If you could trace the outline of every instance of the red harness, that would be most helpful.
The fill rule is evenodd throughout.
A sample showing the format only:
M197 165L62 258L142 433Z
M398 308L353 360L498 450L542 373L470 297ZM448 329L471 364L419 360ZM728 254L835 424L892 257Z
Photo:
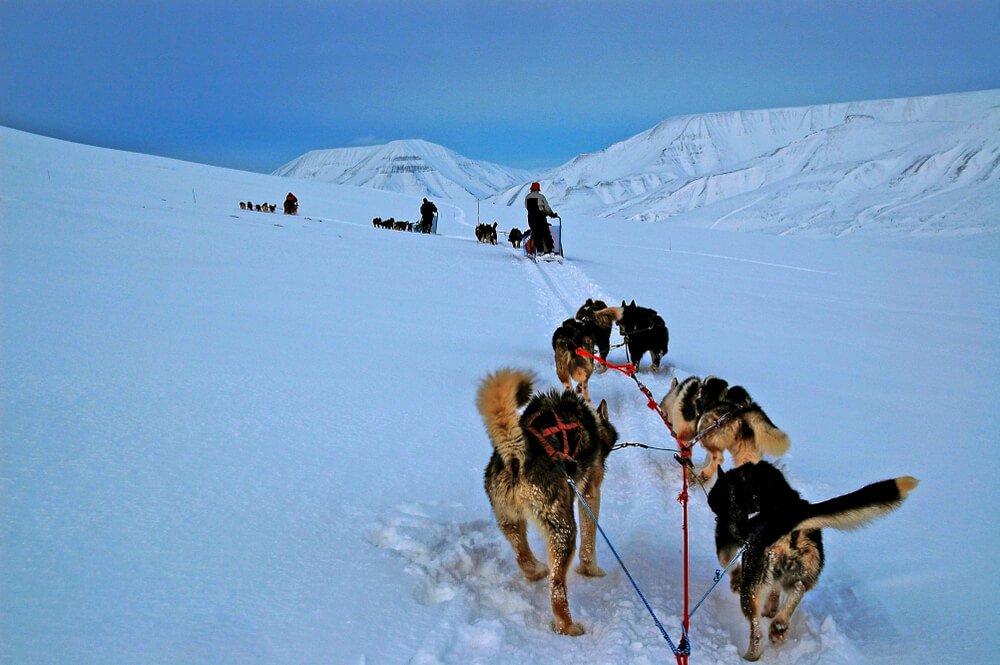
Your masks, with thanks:
M549 458L557 462L575 462L580 447L581 437L581 424L577 422L564 423L554 409L536 413L524 427L529 432L540 442ZM537 426L535 424L540 420L544 421ZM552 424L546 424L546 420Z

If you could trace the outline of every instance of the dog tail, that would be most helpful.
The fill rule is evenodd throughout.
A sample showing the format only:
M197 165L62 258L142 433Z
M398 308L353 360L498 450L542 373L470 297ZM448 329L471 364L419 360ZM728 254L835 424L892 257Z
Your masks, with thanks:
M772 456L779 457L783 455L790 449L791 441L787 434L773 423L762 409L758 407L746 411L747 422L753 430L755 443L759 450Z
M500 455L506 465L516 460L520 462L524 460L526 444L520 424L520 408L527 404L533 393L534 375L528 371L506 368L489 374L480 384L477 394L477 408L483 419L489 437L494 448Z
M793 528L797 529L834 528L844 530L856 529L898 508L920 481L910 475L897 478L876 482L850 493L809 506L806 510L808 515Z

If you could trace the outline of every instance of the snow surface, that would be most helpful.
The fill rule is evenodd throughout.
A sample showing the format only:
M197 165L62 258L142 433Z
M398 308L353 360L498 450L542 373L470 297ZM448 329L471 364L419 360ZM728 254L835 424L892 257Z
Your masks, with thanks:
M546 584L525 582L493 521L481 480L491 449L472 402L479 378L504 364L529 368L554 386L550 332L586 298L634 299L662 313L672 333L666 371L639 375L659 398L673 376L717 374L746 386L794 443L781 463L792 483L810 500L822 499L883 478L913 473L922 483L899 511L856 533L826 532L827 565L818 588L805 596L783 647L766 647L762 663L997 663L997 392L1000 387L1000 247L995 233L925 242L890 236L895 247L565 216L566 264L535 266L511 248L474 242L475 206L439 201L441 237L372 229L371 217L416 218L419 197L261 175L76 145L0 128L0 190L3 402L0 488L0 663L123 663L414 663L671 663L671 655L603 542L597 548L603 579L568 578L571 608L588 633L575 639L553 634ZM611 454L604 489L601 522L667 628L676 637L682 598L677 466L668 454L631 448ZM738 663L749 632L734 597L723 584L692 620L693 665ZM629 380L607 372L590 382L595 399L607 398L622 440L669 445L662 426ZM692 596L700 596L716 570L711 513L697 492L691 504ZM239 199L279 201L290 188L302 202L298 218L239 211ZM482 217L525 228L519 210L491 205Z

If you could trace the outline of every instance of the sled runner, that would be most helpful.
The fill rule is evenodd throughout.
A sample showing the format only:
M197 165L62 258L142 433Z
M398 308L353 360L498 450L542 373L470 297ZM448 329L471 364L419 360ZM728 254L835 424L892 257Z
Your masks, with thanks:
M524 254L530 259L535 262L551 262L564 263L564 255L561 237L561 232L562 222L561 218L555 218L559 222L550 225L550 231L553 241L553 253L538 255L536 252L535 244L530 230L525 233L522 238L522 246Z

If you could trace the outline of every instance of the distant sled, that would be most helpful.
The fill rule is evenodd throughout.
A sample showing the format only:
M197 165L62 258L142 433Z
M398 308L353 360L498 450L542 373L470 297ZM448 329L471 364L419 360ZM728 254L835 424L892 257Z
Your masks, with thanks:
M548 254L538 255L535 250L535 244L530 230L525 233L522 239L522 250L527 257L536 263L540 262L550 262L563 263L565 259L561 237L561 230L562 226L560 218L555 218L560 222L557 224L550 224L550 230L553 240L553 254Z

